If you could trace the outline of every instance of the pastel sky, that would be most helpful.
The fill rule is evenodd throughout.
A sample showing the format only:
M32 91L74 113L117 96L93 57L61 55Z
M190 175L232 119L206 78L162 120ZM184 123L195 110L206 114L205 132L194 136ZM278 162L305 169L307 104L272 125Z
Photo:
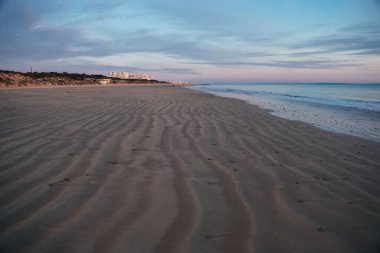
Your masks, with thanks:
M27 72L32 64L34 71L46 71L108 74L110 70L149 73L159 80L185 80L198 83L291 82L380 82L380 0L190 0L32 0L0 0L0 69L13 70Z

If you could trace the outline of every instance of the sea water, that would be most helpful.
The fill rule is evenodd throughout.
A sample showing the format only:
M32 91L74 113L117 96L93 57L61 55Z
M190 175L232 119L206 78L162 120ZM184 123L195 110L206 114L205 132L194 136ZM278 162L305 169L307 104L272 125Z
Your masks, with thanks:
M363 137L369 139L380 142L380 84L346 84L324 83L320 84L314 83L301 84L298 83L294 84L240 84L220 85L216 84L206 85L193 85L189 88L208 92L216 95L241 99L269 110L275 115L286 119L302 121L326 130Z

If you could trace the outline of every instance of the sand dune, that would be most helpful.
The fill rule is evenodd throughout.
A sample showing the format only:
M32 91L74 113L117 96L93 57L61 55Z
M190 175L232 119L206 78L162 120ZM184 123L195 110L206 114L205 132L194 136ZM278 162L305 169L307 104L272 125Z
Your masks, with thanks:
M237 100L216 97L179 87L98 87L94 88L77 88L0 90L0 248L1 252L200 252L374 252L380 251L380 144L357 138L325 132L302 123L288 121L272 116L265 111Z

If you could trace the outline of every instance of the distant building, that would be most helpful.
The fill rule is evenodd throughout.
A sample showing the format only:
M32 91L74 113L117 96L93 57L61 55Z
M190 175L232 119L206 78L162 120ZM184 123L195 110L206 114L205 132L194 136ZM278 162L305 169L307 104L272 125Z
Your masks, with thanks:
M111 83L111 79L100 79L99 82L100 85L102 85Z
M184 81L180 81L176 80L174 81L173 81L168 82L174 85L188 85L191 83Z
M109 72L108 76L111 77L125 79L130 79L147 80L152 80L153 78L152 76L147 74L141 73L129 73L125 71L119 72L112 71L110 72Z

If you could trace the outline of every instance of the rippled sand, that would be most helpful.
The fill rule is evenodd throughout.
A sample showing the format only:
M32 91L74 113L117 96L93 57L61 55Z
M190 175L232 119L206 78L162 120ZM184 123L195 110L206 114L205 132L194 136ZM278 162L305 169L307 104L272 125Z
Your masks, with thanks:
M376 252L380 247L380 144L357 138L325 132L302 123L289 121L272 116L265 111L237 100L217 97L178 87L96 87L79 88L0 90L0 252L208 252Z

